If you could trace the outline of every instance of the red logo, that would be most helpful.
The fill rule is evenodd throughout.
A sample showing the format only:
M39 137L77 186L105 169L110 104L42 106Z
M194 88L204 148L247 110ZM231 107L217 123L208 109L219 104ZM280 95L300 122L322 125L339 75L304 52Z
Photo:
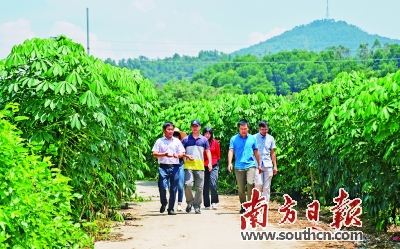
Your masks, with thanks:
M347 199L349 195L343 188L339 188L339 196L332 200L337 204L329 210L333 212L333 222L329 225L334 228L339 229L342 227L342 224L347 227L353 225L358 227L362 227L362 221L357 217L362 214L362 209L360 205L362 201L359 197L352 200Z
M268 223L267 216L268 218L268 204L266 200L265 196L261 196L260 191L257 189L253 188L252 191L252 196L251 200L242 204L242 205L246 212L241 215L241 230L245 230L247 226L247 222L248 223L250 224L252 229L255 229L258 225L262 227L266 227Z
M280 221L278 224L281 225L285 223L294 224L297 219L297 210L291 208L296 205L297 205L297 201L293 200L289 195L285 194L283 196L285 199L285 203L278 209L279 213L284 214L284 216Z

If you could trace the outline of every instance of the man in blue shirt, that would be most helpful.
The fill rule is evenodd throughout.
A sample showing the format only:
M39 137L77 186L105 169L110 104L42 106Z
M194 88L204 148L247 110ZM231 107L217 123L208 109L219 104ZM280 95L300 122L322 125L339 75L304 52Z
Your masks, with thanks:
M262 192L262 196L266 196L266 201L269 202L270 196L270 190L272 177L277 174L278 170L277 169L276 156L275 151L276 147L274 137L268 134L269 126L268 122L263 120L259 122L259 132L253 136L257 139L258 149L260 155L262 171L260 172L256 171L255 180L255 187Z
M179 182L179 170L180 166L179 159L184 156L185 150L181 142L178 138L173 137L174 129L174 124L171 122L164 122L163 127L164 137L158 139L152 149L153 157L158 158L159 168L159 179L158 184L160 195L160 200L161 204L160 213L164 213L167 203L168 205L168 215L175 215L174 209L175 200ZM170 195L169 202L167 201L166 194L168 186Z
M249 130L248 120L243 119L238 122L239 133L231 138L230 141L228 156L228 171L231 172L232 170L232 163L233 155L235 155L235 174L237 182L239 198L241 205L240 213L244 213L245 209L241 206L246 201L246 196L245 187L247 183L247 201L251 200L251 196L254 185L255 170L261 170L260 157L258 151L258 147L256 139L254 136L248 134ZM254 159L253 154L254 154L256 161Z

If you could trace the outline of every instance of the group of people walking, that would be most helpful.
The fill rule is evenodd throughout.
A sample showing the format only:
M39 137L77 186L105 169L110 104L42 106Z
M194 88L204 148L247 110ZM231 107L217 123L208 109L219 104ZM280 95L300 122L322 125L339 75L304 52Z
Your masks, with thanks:
M158 183L161 204L160 213L164 213L167 207L168 215L175 215L174 207L177 193L178 195L178 204L177 211L181 213L182 209L183 192L186 199L186 212L190 213L193 208L196 214L201 214L200 210L203 198L205 209L216 209L219 202L217 187L220 155L220 143L214 138L212 127L206 127L200 135L201 125L200 120L192 120L191 125L191 134L187 135L174 126L173 122L165 122L162 127L164 136L157 140L152 150L154 158L158 158L159 168L159 179ZM235 156L235 163L234 170L238 186L240 204L250 200L253 187L260 190L268 203L270 194L270 188L272 177L278 173L277 169L274 138L268 134L269 125L267 121L259 121L259 133L249 136L249 123L244 119L238 122L239 133L230 139L228 158L228 172L233 171L232 160ZM194 197L192 191L194 185L196 190ZM171 193L167 201L167 189ZM241 205L240 213L246 212ZM246 196L246 185L247 187L247 199Z
M200 215L201 211L202 198L206 209L210 209L210 202L209 191L211 188L211 208L217 209L218 197L217 187L218 175L218 162L220 158L220 147L219 143L213 136L212 128L207 127L203 130L203 134L200 134L201 124L199 120L193 120L191 123L191 132L188 136L174 127L173 122L164 122L163 127L164 137L158 139L152 149L154 157L158 158L159 168L159 179L158 184L161 204L160 213L164 213L168 203L168 215L175 215L174 207L177 191L178 193L178 212L183 211L181 206L184 192L187 204L186 212L190 213L193 207L196 213ZM168 202L165 194L169 188L170 196ZM196 189L195 195L193 196L192 189L194 185Z

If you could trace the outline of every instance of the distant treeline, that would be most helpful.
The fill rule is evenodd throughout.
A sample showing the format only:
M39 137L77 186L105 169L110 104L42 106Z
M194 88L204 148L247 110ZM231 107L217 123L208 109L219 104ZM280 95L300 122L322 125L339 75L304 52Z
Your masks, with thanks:
M176 55L170 58L152 61L144 57L119 61L117 65L131 69L136 68L140 69L143 75L153 81L160 92L159 97L163 106L170 106L178 100L190 100L195 94L197 99L211 99L220 93L262 93L286 95L303 90L316 83L330 82L341 72L362 71L368 76L382 77L389 73L397 71L400 67L400 46L396 44L386 44L382 46L377 39L372 46L361 44L357 50L356 56L352 57L349 49L342 46L332 47L318 53L304 50L296 50L258 57L254 55L232 56L214 51L201 51L198 57L182 56ZM105 62L116 65L114 61L109 59Z
M152 60L144 56L139 56L139 58L130 59L123 59L117 62L109 58L104 62L112 65L130 69L139 69L145 78L146 77L156 83L163 84L172 80L191 80L194 74L198 73L204 70L209 66L216 62L220 62L224 60L228 61L231 60L231 55L220 52L213 50L215 51L200 51L198 56L191 56L175 54L171 57L167 57L163 59L158 59Z

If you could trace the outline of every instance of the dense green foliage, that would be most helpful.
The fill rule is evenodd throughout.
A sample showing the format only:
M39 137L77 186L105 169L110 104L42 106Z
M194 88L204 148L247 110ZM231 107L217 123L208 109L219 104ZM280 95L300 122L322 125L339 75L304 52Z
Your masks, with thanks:
M318 53L304 50L294 50L290 52L281 52L260 58L254 55L247 55L225 58L225 55L218 55L218 53L202 52L195 58L185 56L181 57L177 56L163 60L152 61L142 58L143 63L138 59L130 60L128 68L138 68L153 81L158 82L156 86L162 108L174 105L177 102L190 100L194 94L197 99L211 100L217 95L225 93L234 94L248 94L260 92L270 94L288 95L303 90L316 83L331 82L340 72L363 71L367 76L382 77L389 73L393 73L400 68L400 45L396 44L382 46L378 39L371 47L366 44L360 44L354 57L352 56L349 49L342 46L332 47ZM188 70L191 66L208 65L205 69L194 74L194 70ZM170 80L163 84L157 77L168 74ZM210 54L215 56L215 64L209 65ZM183 71L192 76L187 78L179 76ZM225 60L218 62L218 58ZM192 58L183 60L180 58Z
M195 75L192 82L197 82L217 88L231 84L241 88L244 94L260 92L263 93L273 93L285 95L300 91L307 88L311 85L318 83L330 82L341 72L350 72L353 70L361 71L370 76L381 77L396 71L400 68L400 46L396 44L381 47L378 42L374 48L370 48L365 44L361 44L356 57L350 57L349 50L343 47L332 47L325 51L319 53L300 50L294 50L291 52L281 52L277 54L264 56L263 58L259 58L253 55L235 56L231 62L213 64L204 71Z
M354 56L359 45L360 44L368 44L372 45L377 38L382 44L386 43L391 44L395 43L400 44L400 40L391 39L377 35L372 35L353 25L348 24L344 21L335 21L332 19L325 19L323 20L316 20L306 25L301 25L296 27L291 30L287 31L280 35L246 48L241 49L233 53L233 56L237 54L242 55L253 54L251 55L263 56L271 53L274 54L282 51L303 50L318 52L322 51L329 47L342 45L351 49L350 53Z
M0 116L0 242L1 248L82 248L86 246L91 246L91 239L80 229L80 225L73 222L71 218L72 211L70 203L73 198L71 188L68 184L69 179L60 174L60 170L51 168L50 158L37 156L41 149L39 144L27 144L20 136L21 132L4 118L10 115L11 111L1 111ZM16 109L18 105L11 105L9 109ZM22 120L23 116L17 119Z
M172 80L184 80L182 79L190 80L194 74L203 71L205 68L214 63L230 59L230 55L215 51L200 51L197 57L195 56L190 56L175 54L171 57L167 57L163 59L152 60L144 56L139 56L139 58L129 59L123 59L117 62L109 58L104 62L106 63L123 68L134 69L138 69L144 77L151 79L154 83L163 84Z
M262 119L270 120L271 134L276 137L279 175L273 179L273 190L287 193L296 199L302 196L309 201L316 198L324 205L330 205L339 188L343 187L349 192L352 198L359 197L363 199L363 209L369 216L374 218L379 229L383 228L394 214L396 207L400 206L400 182L399 125L400 71L382 78L369 78L361 73L342 73L330 83L314 85L307 89L293 95L291 99L282 96L258 94L240 95L222 95L211 101L180 102L160 113L159 122L154 131L155 137L161 135L161 123L166 120L171 120L182 130L189 132L190 119L199 118L205 125L210 125L214 128L215 136L221 143L222 155L227 155L229 138L237 132L236 123L240 118L247 118L251 124L251 133L256 133L257 122ZM226 157L222 156L219 185L222 189L235 190L236 183L233 174L229 174L226 169ZM149 174L156 175L155 166Z
M119 205L122 198L131 196L135 188L135 180L142 176L142 169L147 167L144 156L149 147L148 141L150 136L148 128L155 113L156 95L152 83L141 76L139 72L110 66L97 59L87 56L83 47L62 36L55 39L32 39L13 47L11 54L6 58L4 70L0 72L1 82L1 94L0 105L3 106L10 102L16 102L20 104L17 114L29 118L19 122L18 126L23 132L23 137L31 141L39 142L44 144L40 154L44 156L52 156L53 167L58 168L64 176L71 178L70 184L74 192L81 194L82 198L73 200L74 219L85 218L89 220L96 211L107 212L111 207Z

